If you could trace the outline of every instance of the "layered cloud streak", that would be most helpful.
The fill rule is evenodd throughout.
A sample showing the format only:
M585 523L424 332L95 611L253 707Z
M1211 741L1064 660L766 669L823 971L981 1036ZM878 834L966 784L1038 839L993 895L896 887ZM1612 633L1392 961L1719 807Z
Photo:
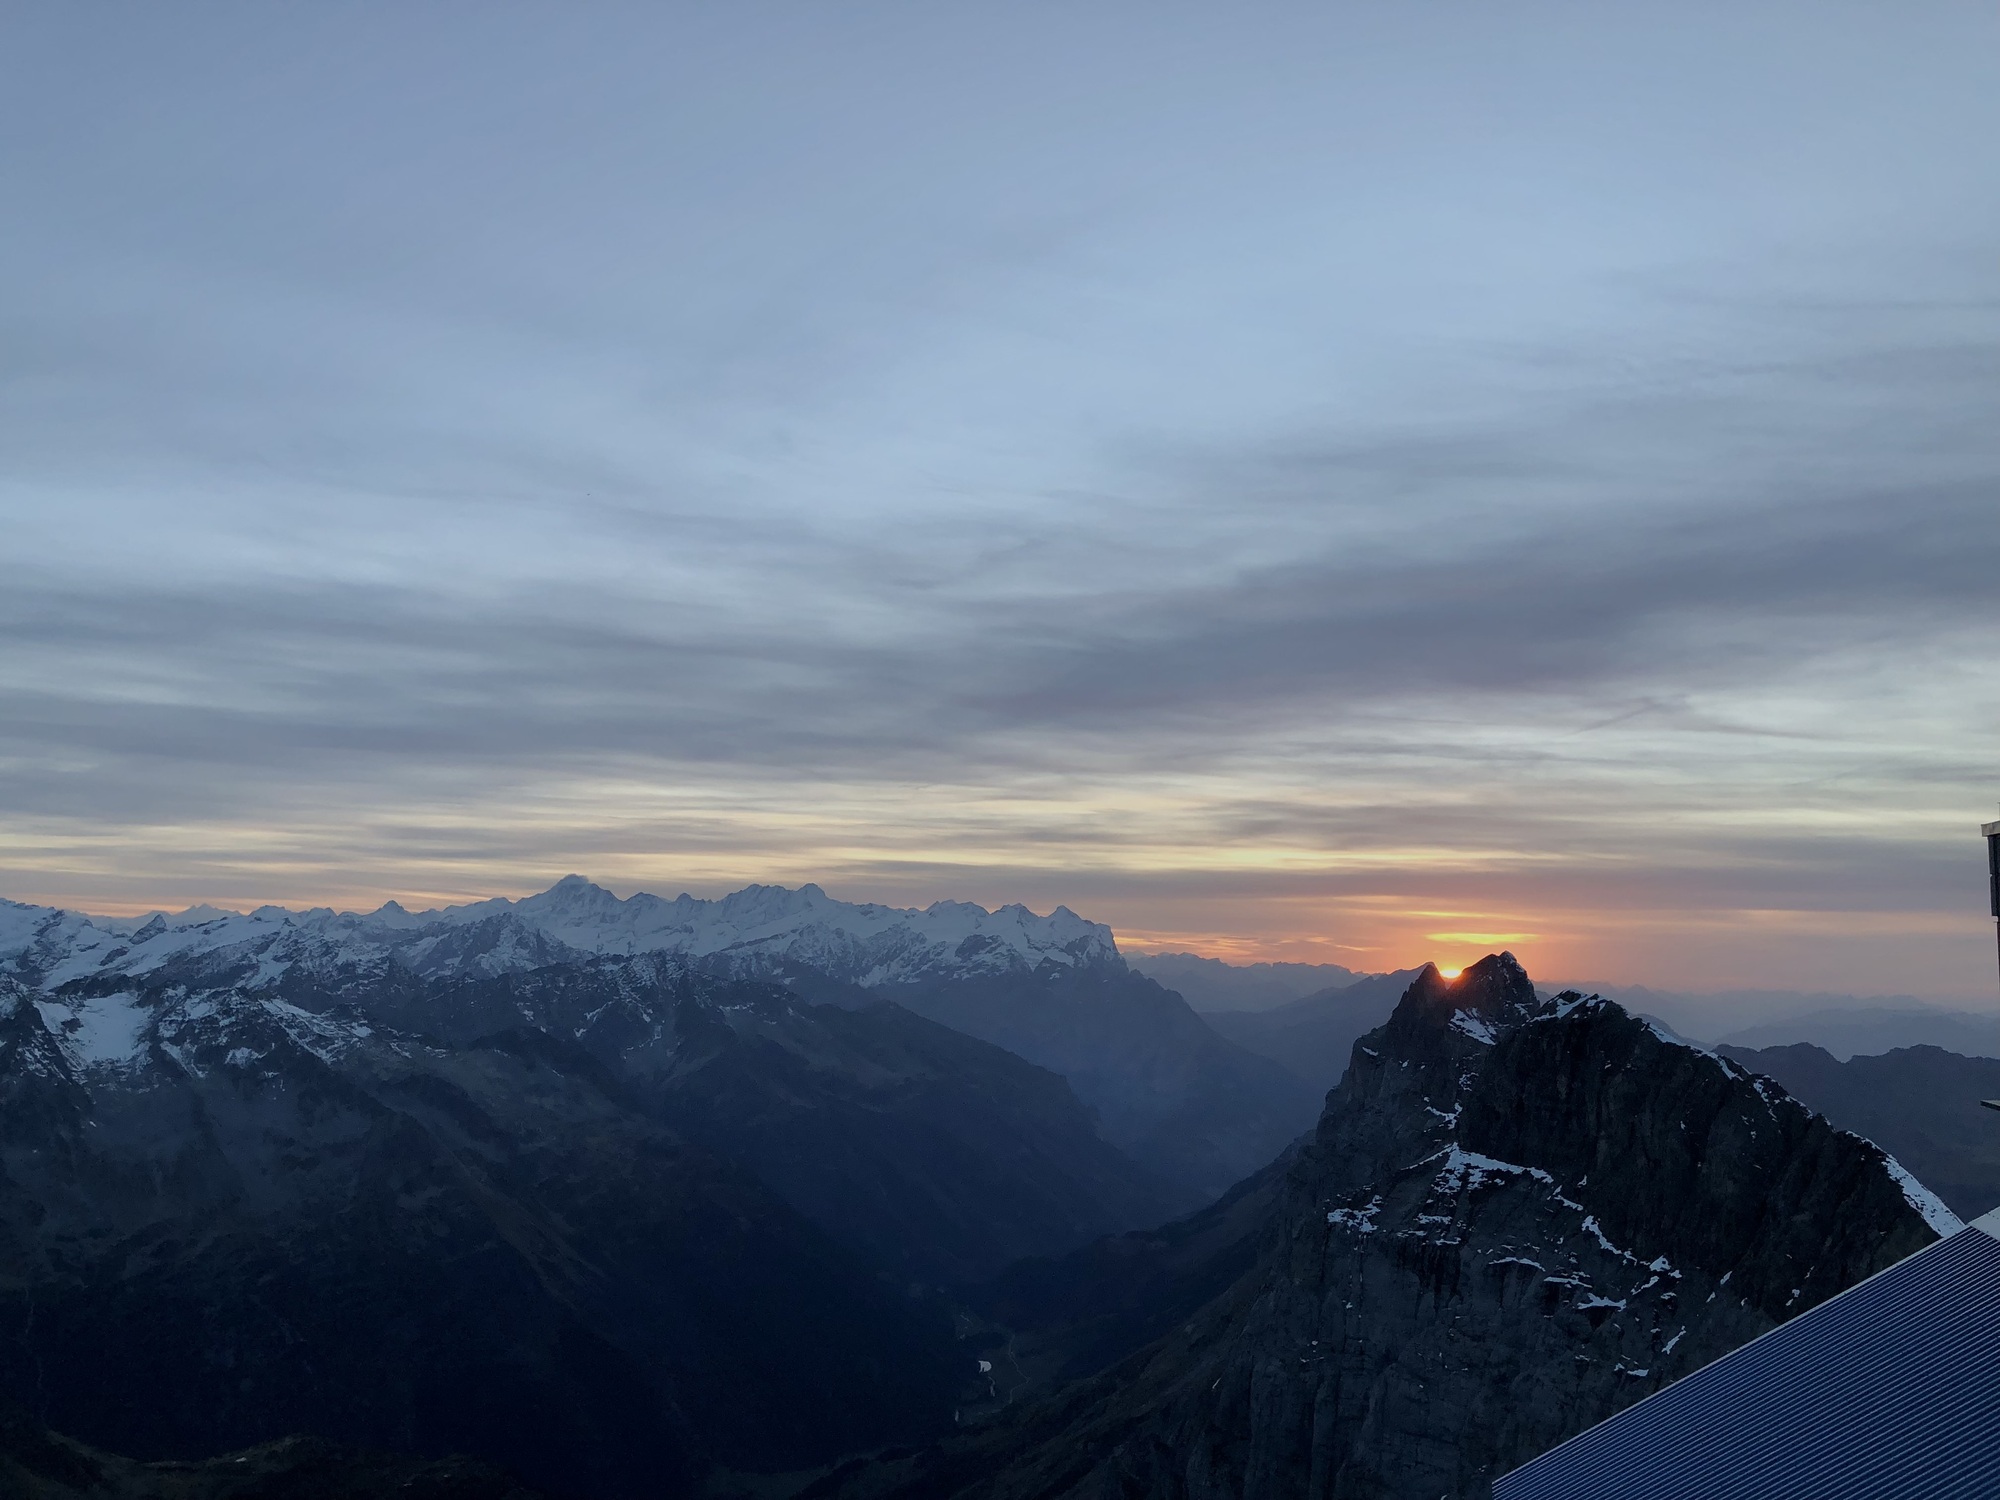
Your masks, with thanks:
M10 312L0 496L15 543L0 614L0 828L15 894L97 902L455 896L526 887L573 866L628 884L731 886L751 877L853 882L843 893L1059 899L1159 941L1334 944L1401 963L1439 934L1524 933L1608 977L1739 983L1875 953L1851 987L1973 991L1976 891L1959 922L1957 824L1978 816L2000 726L2000 289L1993 218L1947 177L1885 237L1805 188L1782 228L1816 233L1810 256L1720 207L1654 244L1527 104L1497 146L1448 121L1398 147L1355 147L1356 104L1325 103L1299 79L1289 136L1221 89L1184 125L1146 56L1059 140L996 147L988 97L940 117L1008 211L860 123L813 152L779 100L729 176L628 97L550 124L551 140L587 141L596 197L530 159L507 203L461 186L457 213L416 208L407 256L370 224L421 190L291 128L303 169L246 206L223 182L194 185L241 220L224 248L198 246L184 204L127 207L155 249L106 255L84 192L29 175L49 219L5 250L27 299ZM1497 206L1443 171L1437 203L1413 203L1383 155L1419 180L1440 161L1548 169L1517 204ZM1157 123L1196 191L1129 166L1124 109ZM477 150L378 77L390 113L447 164ZM528 225L534 206L569 205L624 237L610 247ZM1700 143L1645 149L1612 112L1667 200ZM332 226L310 189L348 182L362 227ZM1317 192L1263 197L1282 154L1320 178ZM1811 113L1757 124L1767 140L1810 137ZM837 158L850 196L821 200L813 170ZM607 145L626 118L652 121L644 147ZM1067 73L1021 63L1076 111ZM1371 42L1409 61L1422 37ZM465 285L439 282L458 246Z

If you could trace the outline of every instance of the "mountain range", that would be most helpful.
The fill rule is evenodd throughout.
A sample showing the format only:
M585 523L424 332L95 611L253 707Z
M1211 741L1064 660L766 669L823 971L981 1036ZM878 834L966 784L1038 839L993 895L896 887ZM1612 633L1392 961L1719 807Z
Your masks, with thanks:
M536 896L413 913L392 902L369 914L264 907L245 915L198 909L174 918L109 919L0 902L0 970L47 996L92 996L57 1002L65 1045L79 1061L119 1062L139 1043L144 1026L126 1000L132 985L185 981L319 1007L318 995L365 1002L377 1015L396 1017L396 997L435 981L464 983L616 957L666 956L708 976L780 983L819 1003L859 1009L889 1000L1063 1075L1112 1145L1138 1161L1175 1207L1202 1203L1261 1165L1313 1122L1323 1087L1304 1085L1283 1067L1218 1037L1178 995L1128 969L1109 929L1060 908L1043 918L1015 905L993 911L952 901L917 910L837 902L819 889L754 886L714 901L638 894L624 899L573 875ZM428 997L417 1026L434 1024Z
M384 1451L474 1451L559 1494L691 1493L722 1473L812 1465L857 1448L933 1436L965 1397L974 1365L948 1298L1023 1257L1059 1253L1199 1204L1275 1154L1311 1121L1319 1092L1213 1034L1178 997L1126 969L1108 930L1073 916L942 903L922 911L848 906L816 889L752 888L715 902L617 897L574 877L535 897L428 912L197 911L120 921L6 903L0 920L0 1390L70 1437L142 1460L195 1457L297 1430Z
M1767 1078L1596 996L1541 996L1507 954L1447 982L1434 970L1347 979L1266 1009L1207 1016L1122 958L1109 930L1062 910L852 907L818 891L754 887L716 902L616 896L573 876L538 896L427 912L198 911L125 920L0 903L0 1455L47 1494L100 1493L313 1500L387 1483L472 1499L532 1486L552 1497L833 1497L1204 1493L1476 1496L1491 1475L1919 1246L1956 1220L1879 1146L1836 1128ZM1815 1058L1773 1059L1844 1119L1857 1110Z
M83 975L147 975L168 964L215 953L255 954L259 983L277 979L298 966L314 970L502 973L583 955L668 953L750 975L801 964L833 979L869 987L887 982L1123 964L1110 929L1059 907L1045 918L1013 905L992 912L968 903L940 902L921 910L838 902L811 883L796 890L754 885L714 901L681 895L670 901L643 892L624 899L574 874L536 895L517 900L501 898L412 914L394 901L366 914L264 906L244 915L200 907L181 914L118 920L0 900L0 969L54 988Z
M1682 992L1637 985L1571 983L1560 986L1601 994L1633 1012L1658 1017L1681 1033L1715 1044L1760 1048L1808 1041L1843 1060L1858 1054L1878 1054L1906 1046L1933 1045L1969 1055L2000 1056L2000 1011L1968 1009L1964 1001L1930 1000L1908 995L1877 996L1761 989Z
M1886 1006L1847 1006L1819 1009L1722 1033L1717 1043L1747 1049L1765 1049L1801 1043L1812 1045L1843 1061L1862 1055L1878 1055L1904 1048L1927 1046L1968 1056L2000 1059L2000 1015L1917 1004Z
M626 900L572 879L539 897L438 913L203 912L117 923L9 903L0 919L0 1388L61 1432L135 1458L189 1458L299 1430L385 1450L478 1452L559 1493L692 1493L716 1470L808 1466L844 1451L935 1432L974 1367L934 1289L1165 1215L1188 1197L1114 1147L1062 1076L877 998L861 982L1121 966L1107 931L1069 916L945 906L900 915L761 888L715 903ZM804 970L842 1002L814 1004L766 975Z

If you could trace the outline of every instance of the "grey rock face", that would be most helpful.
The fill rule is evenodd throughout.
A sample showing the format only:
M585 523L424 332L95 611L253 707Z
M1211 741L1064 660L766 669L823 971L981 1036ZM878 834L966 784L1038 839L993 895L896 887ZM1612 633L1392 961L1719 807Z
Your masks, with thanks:
M1900 1047L1881 1055L1856 1055L1843 1062L1821 1048L1804 1042L1753 1050L1722 1045L1717 1050L1742 1065L1776 1080L1797 1098L1838 1125L1881 1143L1964 1219L1976 1218L2000 1204L2000 1121L1979 1102L2000 1095L2000 1058L1966 1055L1930 1045Z
M1542 1003L1512 956L1494 955L1451 984L1427 968L1384 1025L1357 1042L1349 1071L1273 1197L1254 1266L1192 1316L1106 1370L922 1456L855 1472L843 1481L851 1494L1256 1498L1481 1496L1495 1475L1933 1240L1950 1218L1870 1143L1835 1130L1773 1086L1606 1003L1573 995Z

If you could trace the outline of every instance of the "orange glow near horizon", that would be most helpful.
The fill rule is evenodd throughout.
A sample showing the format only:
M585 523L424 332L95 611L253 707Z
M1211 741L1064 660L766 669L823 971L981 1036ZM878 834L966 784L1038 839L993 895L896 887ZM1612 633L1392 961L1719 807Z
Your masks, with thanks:
M1147 868L1113 837L1084 860L1080 841L1034 851L1041 863L984 847L993 863L860 848L859 843L745 853L712 827L695 839L685 819L645 816L611 849L537 829L569 829L563 810L529 801L503 829L525 847L484 855L467 809L396 823L364 818L344 837L329 825L265 830L254 843L191 826L90 840L9 834L0 817L0 863L13 866L0 896L125 918L201 904L245 911L261 904L370 911L392 897L412 911L500 896L527 896L574 870L616 891L716 897L753 882L795 886L812 879L836 899L921 907L943 898L1048 911L1059 904L1110 927L1128 956L1183 951L1234 963L1334 964L1362 974L1414 969L1429 959L1447 976L1494 952L1511 951L1538 983L1586 988L1634 983L1670 991L1782 988L1831 994L1914 995L1991 1006L1992 925L1978 901L1943 910L1851 910L1747 898L1740 870L1718 868L1712 893L1693 874L1678 874L1659 891L1633 893L1615 861L1582 861L1580 870L1551 870L1538 857L1501 870L1459 858L1432 874L1415 867L1344 869Z
M1460 977L1463 971L1457 968L1440 968L1438 971L1441 977L1448 981L1454 981Z

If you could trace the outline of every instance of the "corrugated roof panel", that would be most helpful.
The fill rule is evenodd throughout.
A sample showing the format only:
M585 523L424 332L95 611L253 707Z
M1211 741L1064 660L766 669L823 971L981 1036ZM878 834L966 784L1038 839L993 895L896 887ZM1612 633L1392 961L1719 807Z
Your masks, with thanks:
M1558 1446L1495 1482L1493 1500L1955 1500L2000 1496L2000 1241L1980 1227L1968 1226Z

